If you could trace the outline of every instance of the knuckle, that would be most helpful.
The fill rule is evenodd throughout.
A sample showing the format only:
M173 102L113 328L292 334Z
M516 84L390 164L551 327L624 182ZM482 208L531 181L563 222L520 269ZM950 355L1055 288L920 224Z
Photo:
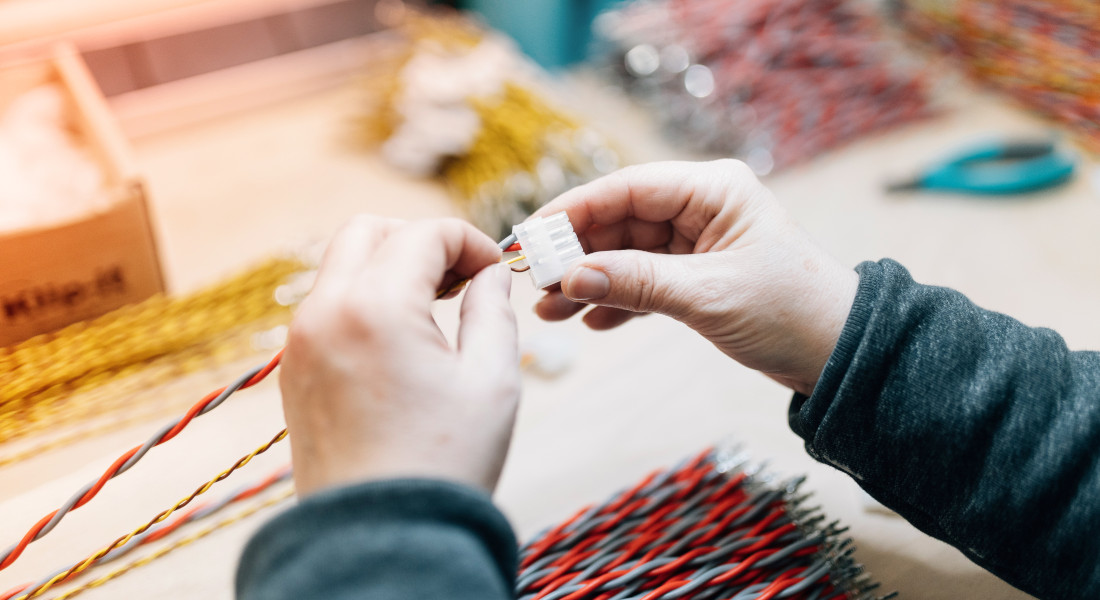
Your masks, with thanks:
M746 163L737 159L727 158L714 161L711 164L715 166L716 170L727 185L732 187L753 189L761 186L760 182L755 173Z
M462 236L464 222L460 219L452 217L436 218L416 221L409 225L409 233L428 244L446 244Z
M614 172L609 176L623 180L627 180L640 174L646 172L645 165L640 165L636 164L626 166Z
M287 333L286 345L287 351L295 356L308 359L316 355L318 349L324 345L327 336L326 331L327 327L315 312L301 311L290 324Z
M458 230L464 230L470 225L465 221L456 217L447 217L439 219L440 225L444 228Z
M665 300L658 291L657 279L659 274L653 261L640 261L635 267L635 272L631 282L634 288L632 292L634 308L644 311L655 311L660 312Z
M502 300L498 301L494 299L494 301L486 302L481 302L480 310L485 317L487 321L496 322L506 325L514 325L516 321L514 311L510 303Z
M444 217L419 222L420 229L425 232L436 236L445 235L443 236L453 235L462 232L466 223L460 219L455 217Z
M341 229L341 235L351 235L363 233L367 231L377 223L378 217L363 213L359 213L352 216Z
M613 172L605 177L611 188L618 188L629 189L631 185L631 181L636 179L642 172L639 165L631 165Z
M730 158L724 158L712 161L712 164L723 172L738 177L751 177L755 179L755 175L749 166L744 162L738 159Z
M510 405L515 404L522 392L522 384L519 375L519 360L518 353L513 361L504 361L492 368L485 370L476 377L476 382L470 382L467 387L477 390L476 396L493 400Z
M335 307L333 317L336 322L345 324L354 331L359 334L369 333L377 329L388 320L392 318L394 302L390 299L391 294L384 291L378 291L370 294L349 294L342 297Z
M392 303L380 293L366 295L353 293L346 289L321 296L313 295L304 302L288 331L288 345L295 345L307 351L339 344L343 339L368 339L376 336L392 317Z
M497 395L505 402L512 406L518 400L522 393L522 389L521 383L518 377L507 377L498 384Z

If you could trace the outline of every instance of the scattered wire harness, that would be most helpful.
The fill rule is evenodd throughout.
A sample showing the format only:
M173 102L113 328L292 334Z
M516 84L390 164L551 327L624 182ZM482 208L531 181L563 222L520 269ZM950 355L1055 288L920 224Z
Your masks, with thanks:
M1100 5L1091 0L969 0L950 2L934 0L895 0L887 3L896 20L914 37L946 54L973 79L1003 93L1036 112L1063 125L1064 131L1092 152L1100 152L1100 72L1096 68L1096 59L1100 52Z
M613 599L672 600L677 598L751 600L768 600L774 598L872 600L877 587L851 558L853 550L836 522L823 524L825 518L816 509L802 507L808 496L797 493L803 479L793 479L774 487L744 467L735 452L709 450L675 468L651 474L634 487L615 495L603 504L584 509L565 522L538 535L522 548L515 596L520 600L572 600Z

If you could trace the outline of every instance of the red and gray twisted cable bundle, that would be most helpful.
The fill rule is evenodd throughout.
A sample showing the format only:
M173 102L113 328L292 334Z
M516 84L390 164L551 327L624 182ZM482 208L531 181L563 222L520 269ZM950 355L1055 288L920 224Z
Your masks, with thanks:
M218 407L236 391L254 386L265 378L278 366L282 355L281 350L272 360L251 370L230 385L214 391L192 406L186 414L163 427L143 444L133 448L123 454L97 479L87 484L72 496L59 508L46 515L31 527L21 540L0 553L0 570L6 569L19 558L28 546L51 532L66 515L83 506L96 496L109 481L125 472L138 462L153 448L171 440L190 424L195 418L206 414Z
M892 49L876 17L843 0L655 0L633 3L606 15L598 23L597 31L615 50L612 55L621 58L625 85L649 101L681 138L708 150L741 155L759 172L801 161L867 133L927 116L929 78Z
M616 495L603 504L583 510L569 520L538 535L521 550L521 568L517 584L517 597L521 600L665 600L684 599L763 600L779 598L811 600L873 600L876 587L851 558L852 550L837 523L824 524L824 517L815 510L800 507L806 497L797 495L798 479L773 487L744 471L720 452L708 451L678 467L650 475L634 487Z
M975 79L1006 93L1044 115L1063 123L1092 150L1100 153L1100 70L1096 67L1100 52L1100 4L1090 0L959 0L952 2L925 0L894 0L894 13L899 22L916 37L932 44L951 56Z

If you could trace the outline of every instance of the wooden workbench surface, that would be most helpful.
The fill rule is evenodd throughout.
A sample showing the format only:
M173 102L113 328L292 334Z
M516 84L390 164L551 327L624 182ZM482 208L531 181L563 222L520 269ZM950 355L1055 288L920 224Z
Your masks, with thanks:
M887 589L900 590L903 598L1026 598L973 565L951 548L928 538L898 518L864 511L855 484L841 473L809 459L785 423L789 392L762 376L732 363L705 341L671 320L649 316L611 333L592 333L576 322L548 324L537 321L530 308L537 296L525 276L517 276L513 300L525 339L551 330L572 338L578 346L573 368L553 380L528 375L514 445L497 498L523 537L661 467L729 435L742 440L748 450L780 474L809 473L807 485L830 516L851 524L860 559ZM961 108L935 120L864 141L766 180L797 219L846 264L889 256L908 266L919 281L957 287L983 305L1062 332L1073 348L1100 347L1100 320L1094 317L1100 290L1100 201L1087 173L1066 187L1025 200L1003 201L945 196L883 197L881 183L890 176L903 175L952 148L981 136L1044 131L1042 125L992 98L968 93ZM134 142L149 186L169 284L176 292L196 289L279 250L329 236L349 216L360 211L413 218L455 214L443 188L404 176L348 141L358 91L350 86ZM273 380L237 396L114 482L0 576L0 590L37 577L82 556L148 518L262 442L282 425L278 393ZM132 426L0 471L0 540L14 541L35 521L159 424ZM112 598L230 598L232 575L240 547L263 517L226 529L84 596L89 600ZM644 160L685 156L659 139L654 125L637 108L588 81L572 82L575 100L594 121L616 123L614 134ZM287 459L285 443L222 487L223 492L251 480ZM201 374L171 393L198 396L231 373ZM454 331L456 302L438 307L444 331Z

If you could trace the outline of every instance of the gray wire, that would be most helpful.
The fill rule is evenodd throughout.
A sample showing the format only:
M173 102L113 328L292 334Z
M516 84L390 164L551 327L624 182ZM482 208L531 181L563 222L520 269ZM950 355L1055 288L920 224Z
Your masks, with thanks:
M727 563L737 552L766 538L776 529L794 523L799 527L769 541L767 554L752 563L750 569L765 568L777 574L793 569L801 580L779 592L778 599L806 594L820 600L827 585L853 585L862 576L862 569L851 560L848 540L837 537L844 532L834 523L824 524L824 517L817 508L798 509L804 497L795 496L800 478L785 482L778 488L750 476L740 489L749 495L728 510L745 512L728 523L718 518L699 528L719 504L707 500L732 478L743 471L718 472L675 484L670 481L688 462L660 473L632 495L622 490L603 504L585 511L562 530L562 538L550 546L542 546L537 560L524 569L517 580L516 595L520 600L532 600L540 591L534 584L561 569L553 565L612 518L622 518L615 527L598 532L602 539L588 546L589 555L571 565L563 581L554 582L558 587L542 600L559 600L582 589L621 558L627 547L640 538L636 530L658 509L667 505L677 493L686 496L676 500L676 507L663 514L658 537L630 551L640 558L660 547L661 553L645 563L634 557L613 568L624 574L592 590L593 594L614 593L611 600L639 600L653 592L651 571L676 561L702 544L716 549L693 558L679 576L686 584L662 594L659 600L681 600L689 595L697 600L750 600L776 581L748 585L734 580L714 584L714 580L746 563L741 559L736 563ZM744 536L766 515L775 509L775 502L782 502L786 510L768 526L768 530L750 538ZM827 548L808 556L795 556L800 550L824 544ZM522 556L531 556L547 529L522 551ZM871 586L860 584L861 600L873 600ZM606 509L614 504L621 507L636 505L628 515ZM698 541L721 524L721 533L703 544ZM713 454L704 460L714 461Z
M170 524L166 522L162 522L139 535L134 537L127 543L111 551L95 561L95 565L99 566L121 558L142 544L147 538ZM220 511L233 502L241 494L252 487L251 484L240 487L223 497L217 502L192 513L188 515L183 524L195 522ZM28 593L43 586L58 576L69 571L76 566L82 564L83 560L63 569L57 570L28 587L21 594ZM293 475L289 470L271 484L285 481Z
M663 598L670 600L681 597L705 585L715 578L737 567L737 564L727 564L710 569L698 575L692 582L666 594Z
M264 363L244 374L228 386L199 412L196 417L202 416L210 412L219 406L234 393L266 367L268 363ZM121 466L116 476L126 471L139 461L141 457L160 441L166 433L176 426L182 420L182 416L171 424L163 427L161 431L146 442L139 451Z
M53 516L34 537L31 541L37 541L52 531L67 514L73 510L75 506L95 485L99 481L98 476L74 494L57 510ZM183 420L181 416L159 429L156 434L149 438L130 459L123 463L110 479L115 478L131 468L162 440L164 436ZM231 395L238 390L253 377L269 364L265 363L258 366L241 376L196 414L196 418L206 414L218 407ZM0 557L0 562L4 561L18 548L19 544L13 544Z
M177 527L197 521L219 512L236 501L241 494L252 488L254 484L241 486L220 498L219 500L189 514ZM106 563L115 560L143 543L145 539L164 528L170 526L169 522L163 521L141 534L133 538L126 544L115 549L102 557L97 563ZM293 473L288 470L271 482L272 486L288 480Z
M777 595L778 598L785 598L801 592L813 585L818 584L821 577L829 572L830 566L828 562L819 560L816 567L812 565L802 572L803 581L789 587L784 590Z

